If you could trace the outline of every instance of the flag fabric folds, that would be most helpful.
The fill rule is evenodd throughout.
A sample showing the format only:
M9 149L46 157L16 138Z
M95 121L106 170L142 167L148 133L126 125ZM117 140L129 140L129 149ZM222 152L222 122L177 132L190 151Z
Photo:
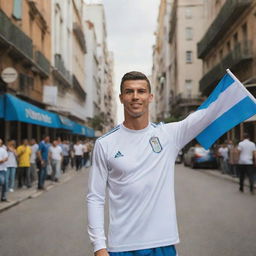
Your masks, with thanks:
M205 109L209 111L216 109L217 104L222 106L221 110L218 114L217 118L210 123L196 138L199 143L205 148L208 149L218 138L238 124L256 114L256 100L251 94L243 85L232 73L230 70L227 70L227 74L223 77L214 90L205 102L199 107L197 111Z

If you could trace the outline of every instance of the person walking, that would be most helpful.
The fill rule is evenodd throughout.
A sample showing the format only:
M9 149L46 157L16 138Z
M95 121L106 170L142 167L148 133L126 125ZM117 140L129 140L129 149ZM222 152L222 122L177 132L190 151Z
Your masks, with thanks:
M61 171L62 153L62 149L59 145L57 140L54 140L52 144L49 149L49 159L51 164L52 170L51 179L56 182L58 182L61 175Z
M226 143L223 143L218 150L219 155L220 159L220 165L222 174L228 174L229 172L228 160L229 152L229 148L228 148Z
M229 160L230 172L233 177L238 177L238 173L237 166L239 161L239 157L240 153L237 147L238 146L237 143L233 143L232 141L228 144L230 145L229 150Z
M41 190L45 190L44 185L47 173L48 158L50 143L50 138L48 135L44 135L46 136L43 136L43 140L39 143L39 147L37 155L38 155L39 163L40 163L38 175L38 189Z
M87 162L89 159L89 141L87 140L85 140L83 144L83 167L86 167Z
M9 140L11 141L8 141L7 145L8 159L6 163L7 167L7 178L6 176L7 187L8 191L13 192L15 187L15 180L17 164L17 153L15 147L15 141L13 140Z
M62 170L64 174L66 170L66 169L69 164L70 154L70 146L67 140L64 140L62 146L61 144L63 157L62 166Z
M31 188L30 161L30 157L32 152L30 147L28 144L28 140L26 139L24 139L21 145L17 148L18 166L18 187L21 188L24 186L27 186L27 188Z
M82 145L80 140L78 140L74 146L75 163L76 165L76 171L80 170L82 167L82 163L83 151L83 147L84 149L83 145Z
M2 188L1 189L1 201L4 202L8 202L7 197L7 193L8 189L7 184L7 176L6 178L7 168L6 163L8 159L8 154L6 150L6 147L4 146L3 141L4 140L0 139L0 184Z
M39 148L38 144L37 144L35 139L31 139L30 142L31 151L30 164L30 171L31 179L31 183L34 183L37 179L37 165L36 167L37 153Z
M256 149L255 143L254 142L250 141L248 133L244 133L244 137L243 141L239 142L238 147L239 152L240 152L238 169L239 171L239 190L244 193L244 180L246 176L248 176L250 185L250 191L253 195L254 191L254 171L253 160Z

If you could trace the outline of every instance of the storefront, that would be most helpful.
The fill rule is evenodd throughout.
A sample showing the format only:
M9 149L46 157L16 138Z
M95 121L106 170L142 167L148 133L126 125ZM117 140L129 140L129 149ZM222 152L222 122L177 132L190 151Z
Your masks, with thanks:
M39 142L44 134L48 134L51 138L51 139L59 137L63 139L67 139L72 140L76 139L76 136L80 136L80 138L87 137L94 137L94 130L92 129L77 123L63 116L47 111L22 100L10 94L0 95L0 130L1 132L0 137L6 141L10 139L15 139L19 145L24 137L29 139L34 138Z

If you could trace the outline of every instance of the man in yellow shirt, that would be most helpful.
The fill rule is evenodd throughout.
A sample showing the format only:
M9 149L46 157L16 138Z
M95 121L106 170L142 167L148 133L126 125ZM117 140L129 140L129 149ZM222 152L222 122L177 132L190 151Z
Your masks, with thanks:
M29 188L31 187L30 168L30 157L32 152L30 147L28 144L28 140L24 138L23 142L24 143L17 148L18 166L18 187L21 188L25 185Z

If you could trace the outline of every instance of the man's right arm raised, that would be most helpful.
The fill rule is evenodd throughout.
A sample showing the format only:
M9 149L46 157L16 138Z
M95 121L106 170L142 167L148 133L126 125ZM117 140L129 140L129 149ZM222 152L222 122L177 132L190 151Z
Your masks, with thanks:
M104 229L104 209L106 188L108 175L108 169L107 165L106 156L102 146L99 140L97 140L94 147L93 156L93 162L89 177L88 188L87 200L88 218L88 233L93 246L94 251L96 256L108 256L106 248L106 239Z

